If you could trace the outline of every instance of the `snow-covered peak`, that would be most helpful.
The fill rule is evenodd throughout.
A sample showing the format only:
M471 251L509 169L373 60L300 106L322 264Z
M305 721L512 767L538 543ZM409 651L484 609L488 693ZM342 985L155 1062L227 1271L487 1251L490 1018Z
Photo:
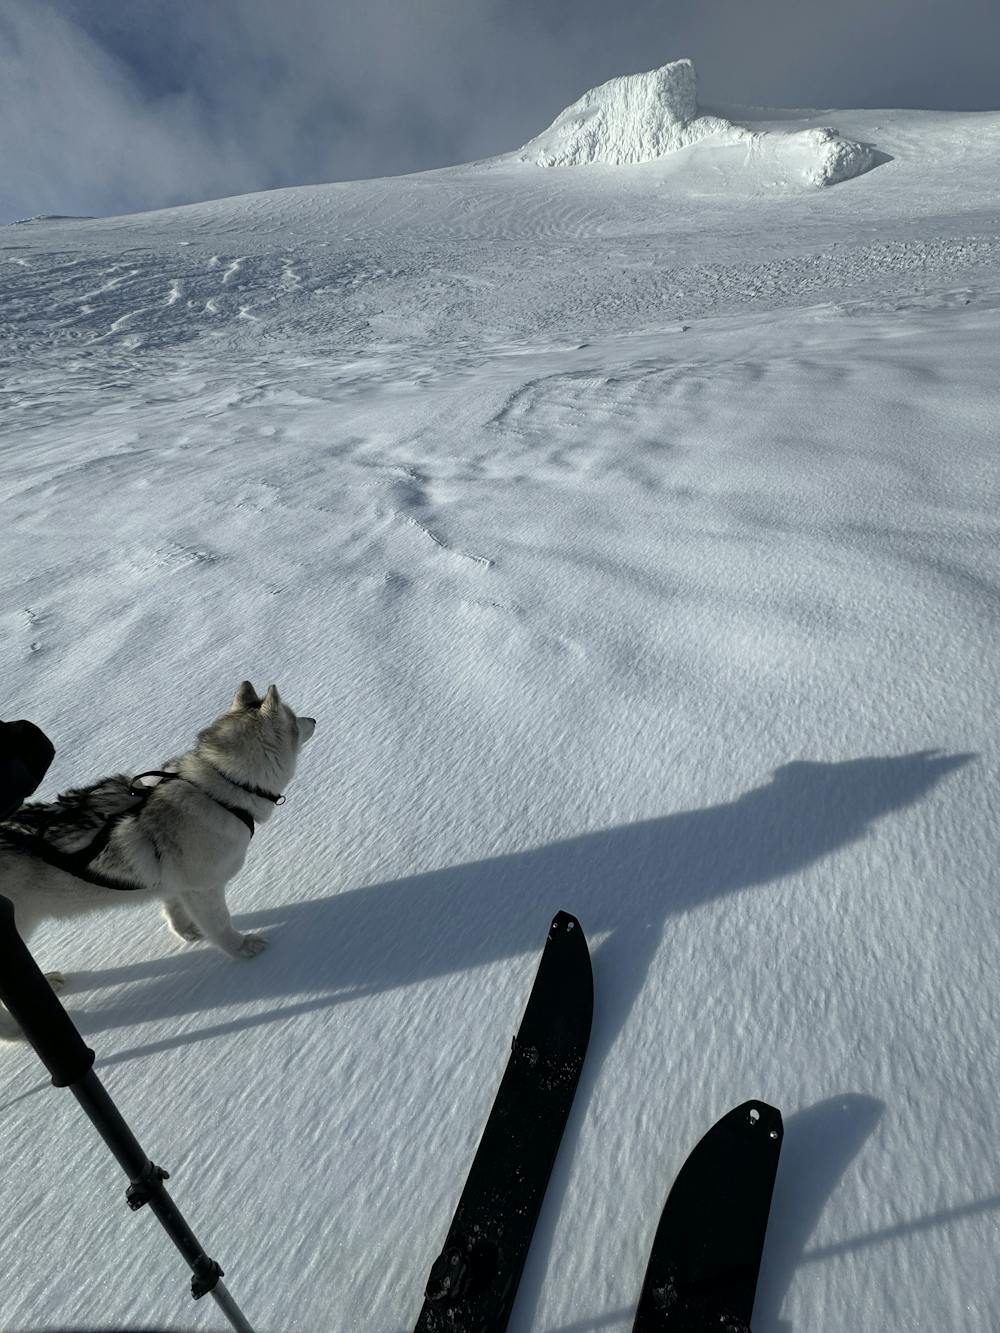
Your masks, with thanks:
M573 166L596 163L623 165L646 162L689 147L710 137L721 147L745 145L748 164L761 165L761 160L780 174L796 175L806 185L828 185L860 174L874 166L875 156L868 147L842 138L831 128L789 133L759 133L715 115L698 115L696 72L692 60L684 58L645 73L617 77L590 90L561 113L547 130L526 143L516 154L517 160L541 166Z
M549 128L529 142L518 152L520 159L544 166L575 165L599 162L618 165L645 162L681 148L705 136L735 130L731 123L717 117L698 117L695 68L691 59L680 59L648 72L617 77L588 91L558 116Z

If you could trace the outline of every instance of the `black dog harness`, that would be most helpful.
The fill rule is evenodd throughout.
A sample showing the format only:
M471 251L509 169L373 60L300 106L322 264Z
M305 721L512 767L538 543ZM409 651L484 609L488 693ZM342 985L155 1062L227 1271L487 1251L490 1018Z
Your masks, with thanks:
M160 784L144 785L136 792L135 785L142 778L149 776L156 776L166 781L180 778L186 781L246 824L252 837L255 830L255 823L250 813L242 808L231 805L210 794L189 779L183 779L179 773L157 771L153 770L133 777L129 790L131 795L140 795L142 806L151 792ZM285 802L284 794L276 796L257 787L248 786L238 782L209 761L203 760L227 781L250 794L270 800L277 805ZM105 846L111 834L102 832L99 837L105 837L94 857ZM110 822L114 822L122 816L113 816ZM127 814L133 813L136 807L122 813ZM90 847L85 851L90 855Z
M182 780L187 782L244 823L253 837L255 829L254 819L246 809L228 804L178 773L152 770L135 776L130 783L129 794L136 797L136 803L109 817L89 845L71 853L61 852L44 841L44 826L31 834L15 829L0 829L0 839L4 845L16 848L76 877L105 888L123 891L141 891L147 886L135 881L116 881L90 868L92 863L106 848L117 825L124 819L140 812L151 794L162 784L139 785L140 779L150 776L159 777L161 781ZM262 789L238 782L213 764L208 764L227 781L250 794L281 804L285 801L284 795L275 795ZM153 848L158 861L161 855L153 840Z

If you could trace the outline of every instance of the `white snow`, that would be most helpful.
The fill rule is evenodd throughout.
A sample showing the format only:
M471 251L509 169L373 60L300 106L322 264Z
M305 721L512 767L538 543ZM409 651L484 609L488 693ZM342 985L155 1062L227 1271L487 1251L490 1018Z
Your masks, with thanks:
M617 77L591 90L563 111L548 129L524 145L515 159L546 167L604 163L618 166L641 163L689 148L710 137L716 147L743 147L749 161L767 158L772 170L794 174L802 183L812 186L832 185L867 171L876 163L875 152L870 147L843 139L831 128L756 133L721 116L698 113L694 62L683 58L646 73Z
M589 91L563 111L546 131L529 141L519 152L518 159L544 166L575 165L598 162L621 165L643 162L683 148L711 134L725 135L730 143L749 137L726 120L715 116L698 117L694 62L684 58L649 72L615 78Z
M241 964L174 940L150 909L40 931L35 955L68 975L64 997L116 1099L250 1319L262 1330L410 1329L498 1083L553 911L579 915L593 949L597 1004L591 1050L514 1311L512 1333L629 1329L657 1219L680 1162L711 1122L749 1097L781 1107L786 1131L753 1330L995 1330L1000 1121L998 930L1000 923L1000 464L996 372L1000 339L1000 114L739 110L718 112L755 136L735 143L714 136L642 163L548 171L508 158L397 179L282 190L119 219L38 221L0 231L1 714L37 720L58 746L43 796L115 771L146 772L194 738L248 676L319 720L286 804L258 835L230 897L238 925L269 936L263 955ZM53 1088L29 1049L0 1048L2 1329L224 1327L210 1302L191 1303L185 1266L151 1216L127 1212L122 1174L67 1092ZM877 151L872 170L825 190L804 188L835 140Z

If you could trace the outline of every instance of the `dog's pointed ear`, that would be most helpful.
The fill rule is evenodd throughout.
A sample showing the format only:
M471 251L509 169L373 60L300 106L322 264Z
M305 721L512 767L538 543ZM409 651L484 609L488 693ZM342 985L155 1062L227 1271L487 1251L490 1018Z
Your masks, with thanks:
M243 680L230 706L229 712L235 712L258 706L260 702L251 681Z
M273 712L278 708L280 701L279 695L275 685L271 683L261 705L261 711L267 713Z

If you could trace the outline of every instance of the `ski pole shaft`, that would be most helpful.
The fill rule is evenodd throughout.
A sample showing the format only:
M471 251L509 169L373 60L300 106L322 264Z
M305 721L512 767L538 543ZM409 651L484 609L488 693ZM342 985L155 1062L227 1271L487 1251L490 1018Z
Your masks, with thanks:
M56 1087L70 1086L91 1069L96 1055L88 1048L18 933L16 928L13 905L8 899L0 895L0 998L20 1026L25 1036L49 1071Z
M163 1184L169 1175L151 1162L96 1074L91 1069L69 1089L131 1181L125 1197L133 1211L147 1204L192 1270L192 1295L197 1299L210 1292L238 1333L253 1333L252 1328L221 1281L222 1271L218 1264L209 1258Z
M23 1030L26 1037L50 1072L54 1086L68 1087L130 1179L126 1197L133 1211L147 1203L193 1271L192 1295L197 1299L210 1292L236 1333L254 1333L251 1326L222 1282L222 1269L205 1252L162 1183L169 1175L150 1161L93 1069L94 1053L86 1045L17 931L12 902L0 895L0 998Z

